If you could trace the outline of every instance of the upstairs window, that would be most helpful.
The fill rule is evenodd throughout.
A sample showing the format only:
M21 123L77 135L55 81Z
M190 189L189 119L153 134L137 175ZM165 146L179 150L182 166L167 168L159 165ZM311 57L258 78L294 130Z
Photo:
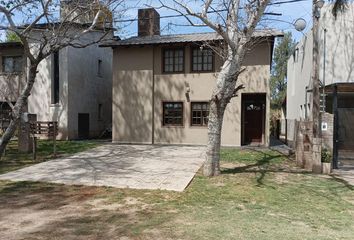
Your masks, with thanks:
M163 51L163 72L168 73L179 72L183 72L184 70L184 49L167 49Z
M53 55L53 72L52 87L52 91L51 89L52 95L52 104L58 104L59 102L59 97L60 91L59 93L60 87L60 76L59 57L59 53L57 50Z
M3 64L3 68L2 69L4 73L18 73L22 72L23 68L23 57L21 56L4 56L2 59Z
M203 72L213 71L214 67L214 54L212 50L210 49L205 49L195 48L193 49L192 50L192 71L197 72Z
M209 103L207 102L192 102L191 105L191 125L194 126L207 126L208 122L209 110Z
M102 77L102 60L99 59L97 63L97 75L100 77Z
M183 126L183 103L181 102L163 102L163 125L166 126Z

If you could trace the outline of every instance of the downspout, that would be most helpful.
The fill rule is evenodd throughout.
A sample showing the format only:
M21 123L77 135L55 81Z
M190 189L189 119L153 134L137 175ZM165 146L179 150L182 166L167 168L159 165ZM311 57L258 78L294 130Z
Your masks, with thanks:
M326 80L325 76L326 68L326 37L327 29L324 29L324 46L323 55L324 53L323 62L323 78L322 82L323 82L322 94L322 98L323 112L326 112L326 94L325 96Z
M308 110L307 112L308 108L308 102L307 104L308 100L308 86L306 86L305 89L305 106L304 104L305 112L305 117L306 121L308 117Z
M154 137L155 131L155 111L155 48L156 47L152 46L152 66L152 132L151 143L154 144L155 144L155 135Z

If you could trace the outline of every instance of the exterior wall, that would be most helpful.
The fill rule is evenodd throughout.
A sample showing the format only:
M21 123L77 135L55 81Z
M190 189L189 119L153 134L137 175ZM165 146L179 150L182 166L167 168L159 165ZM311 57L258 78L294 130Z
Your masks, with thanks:
M153 47L147 47L145 48L125 48L118 50L114 50L113 65L113 101L112 110L113 118L112 127L113 141L132 143L151 143L152 139L152 105L153 55Z
M327 129L322 131L321 133L322 135L322 141L323 147L324 147L331 151L333 150L333 128L334 118L333 114L326 113L322 113L321 116L321 121L327 125Z
M43 60L38 67L38 75L31 95L29 98L29 112L36 114L38 121L58 121L59 125L59 134L58 139L74 139L78 138L78 113L90 113L90 137L97 137L107 128L111 127L111 116L112 58L112 49L99 48L98 44L83 48L76 48L68 47L59 51L59 104L52 104L52 89L53 73L54 61L52 55ZM97 38L100 32L93 32L81 41L89 41ZM102 104L102 119L98 120L98 104ZM98 76L98 59L102 60L101 76Z
M306 87L311 90L312 65L312 44L313 40L312 36L312 32L309 32L300 42L297 46L295 51L288 61L287 70L287 115L286 113L287 119L296 119L298 120L306 118L306 110L308 114L311 109L308 103L311 103L311 94L309 93L306 94Z
M147 46L141 47L118 48L114 49L113 98L113 141L117 142L140 143L151 143L154 137L154 143L161 144L169 143L174 144L207 144L207 127L190 126L191 102L196 101L209 101L214 86L217 73L222 63L221 59L215 58L215 72L207 73L191 73L191 51L190 46L185 46L185 72L180 74L166 74L162 72L162 50L165 46ZM250 52L245 60L246 70L239 78L239 84L244 84L245 88L242 93L267 93L267 112L269 112L270 100L269 89L271 43L263 43L258 45ZM222 137L222 145L241 146L241 92L237 97L232 100L225 113ZM184 105L184 126L162 126L162 101L182 101ZM269 144L269 118L267 113L265 135L265 145ZM189 99L186 94L187 89L190 89ZM150 135L154 128L154 136ZM152 107L154 101L154 109L152 114ZM152 93L154 87L154 98Z
M326 85L337 83L341 83L354 82L354 27L353 22L349 19L354 19L354 4L350 3L344 13L340 13L336 19L331 15L332 5L325 5L321 11L320 25L319 40L320 38L319 49L321 63L319 68L321 81L325 80ZM310 30L297 45L297 49L288 61L288 77L287 100L287 119L300 119L305 117L305 107L307 106L308 117L311 117L311 107L307 104L312 102L311 97L311 93L307 93L308 97L307 103L305 102L306 94L306 85L311 89L312 54L313 47L312 32ZM324 29L326 29L326 45L324 45ZM324 70L324 52L326 52L326 57L325 61L326 65Z
M22 47L1 47L0 50L0 102L5 102L8 100L12 101L16 101L16 100L19 95L20 91L25 83L26 79L25 72L25 64L23 64L23 71L20 73L12 74L4 73L3 70L3 57L6 56L21 56L23 55L23 51Z
M97 45L93 45L86 48L67 48L68 80L68 93L67 97L68 111L68 136L70 139L74 139L78 138L78 113L88 113L90 116L90 137L98 137L106 129L111 127L112 120L112 110L111 106L112 102L112 50L108 48L101 48ZM101 74L98 73L98 61L101 60ZM99 104L102 105L101 119L99 119Z
M39 64L37 77L30 96L28 102L28 112L30 113L37 114L37 121L58 121L59 134L58 139L68 139L68 97L68 74L67 76L68 68L67 56L68 52L66 48L59 51L59 69L60 73L59 78L59 104L52 104L52 94L53 62L53 58L54 57L50 56L45 59Z

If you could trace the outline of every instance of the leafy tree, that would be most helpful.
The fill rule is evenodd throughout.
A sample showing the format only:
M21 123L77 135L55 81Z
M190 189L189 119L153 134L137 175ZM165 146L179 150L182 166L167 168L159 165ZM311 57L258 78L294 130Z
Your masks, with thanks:
M6 40L4 41L9 42L21 42L21 40L16 33L9 31L7 32L6 33Z
M280 109L283 101L286 95L287 81L287 60L291 55L295 47L295 43L290 32L285 34L283 38L279 40L275 48L274 53L272 67L272 75L270 80L271 96L271 105L272 109Z

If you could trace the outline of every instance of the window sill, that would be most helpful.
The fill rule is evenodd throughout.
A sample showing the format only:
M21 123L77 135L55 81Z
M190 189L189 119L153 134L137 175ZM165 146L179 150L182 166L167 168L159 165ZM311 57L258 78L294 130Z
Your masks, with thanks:
M190 125L190 128L203 129L207 129L208 128L207 124L206 126L194 125Z
M185 128L185 126L183 125L162 125L162 128Z
M215 71L213 70L209 71L191 71L192 74L196 74L207 73L215 73Z

